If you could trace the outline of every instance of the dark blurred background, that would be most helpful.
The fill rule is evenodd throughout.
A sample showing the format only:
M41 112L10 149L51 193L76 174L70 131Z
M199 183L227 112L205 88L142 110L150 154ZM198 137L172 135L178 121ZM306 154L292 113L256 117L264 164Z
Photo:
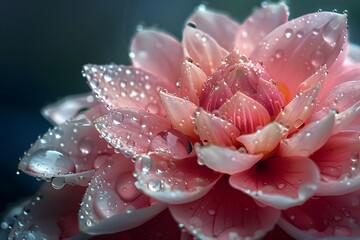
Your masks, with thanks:
M65 96L89 91L85 79L81 77L81 66L87 63L107 64L113 62L119 64L129 64L128 49L131 37L134 33L138 23L147 26L155 26L180 38L183 23L196 6L204 2L209 7L226 12L235 19L241 21L250 14L254 7L259 6L262 1L250 0L228 0L216 1L174 0L170 1L164 0L126 0L120 1L110 0L102 1L82 0L72 1L68 0L54 1L0 0L0 98L1 110L0 125L1 129L0 146L0 213L10 203L35 192L39 182L34 179L23 174L16 175L18 159L39 134L43 134L51 126L40 114L40 109L45 105L60 99ZM290 18L294 18L303 14L318 11L318 9L342 12L347 9L349 15L350 39L356 43L360 43L360 1L317 0L317 1L308 0L296 1L287 1L290 7L291 13Z

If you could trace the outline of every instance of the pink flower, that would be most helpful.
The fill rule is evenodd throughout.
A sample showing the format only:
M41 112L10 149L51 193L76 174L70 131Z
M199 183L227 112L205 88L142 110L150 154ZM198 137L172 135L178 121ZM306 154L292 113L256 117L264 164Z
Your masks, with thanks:
M137 232L133 228L151 229L154 223L170 225L161 237L167 239L180 234L166 209L183 230L184 239L187 232L201 239L259 239L290 238L303 239L343 237L356 239L360 238L360 172L359 163L360 141L360 92L358 47L348 43L346 15L330 12L320 12L307 15L288 21L288 9L284 3L264 5L240 25L225 15L199 7L187 21L181 43L171 36L156 30L145 30L137 32L132 42L130 56L134 66L108 65L85 65L83 73L97 99L90 94L72 97L45 109L44 114L57 125L36 142L19 164L19 168L30 175L50 181L59 192L43 187L44 200L28 204L16 223L10 236L23 236L33 234L39 238L44 236L61 237L109 234L115 239L129 237ZM41 228L44 219L61 229ZM157 234L149 230L145 235L136 235L135 238L152 238ZM82 202L77 216L77 211L80 198Z

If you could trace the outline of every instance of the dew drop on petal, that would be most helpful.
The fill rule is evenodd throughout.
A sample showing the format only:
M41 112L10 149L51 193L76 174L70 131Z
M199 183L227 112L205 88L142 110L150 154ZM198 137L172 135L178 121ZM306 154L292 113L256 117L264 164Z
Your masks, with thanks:
M115 192L112 191L108 189L102 189L97 192L94 201L94 210L98 217L103 218L108 218L118 213L120 204L120 199Z
M135 185L136 184L134 184L136 180L131 173L130 173L122 175L117 181L116 186L116 188L117 192L121 199L128 202L131 201L135 200L141 193Z
M92 152L94 145L93 141L88 137L84 137L84 138L80 140L78 147L80 152L82 153L80 154L86 155L90 154Z
M285 38L289 39L290 38L291 38L293 34L293 30L290 28L289 28L285 30Z
M53 179L52 177L51 184L53 188L58 190L59 189L63 188L65 185L65 178L63 177L54 177Z
M193 227L198 228L202 226L203 224L202 220L198 217L191 217L189 220L190 225Z
M113 124L117 125L121 124L124 119L124 117L123 113L119 112L115 112L112 117L113 120Z
M341 176L341 172L338 168L334 167L332 167L328 166L330 167L325 167L321 169L320 170L321 174L326 176L322 176L324 177L328 177L337 179L338 178Z
M148 187L150 191L156 192L161 191L163 187L163 183L162 180L155 178L153 179L151 179L148 183Z
M316 50L318 51L316 51L310 56L311 62L312 65L316 68L317 68L323 65L324 64L326 59L324 54L320 51Z

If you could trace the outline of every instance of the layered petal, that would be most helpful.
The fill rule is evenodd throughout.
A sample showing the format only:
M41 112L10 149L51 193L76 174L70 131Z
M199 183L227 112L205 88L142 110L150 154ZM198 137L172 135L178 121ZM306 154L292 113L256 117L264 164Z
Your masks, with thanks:
M133 162L128 158L120 154L114 154L102 164L93 177L85 194L83 200L79 213L79 222L80 230L86 233L94 235L114 233L130 229L139 226L154 217L166 208L165 204L153 201L147 196L140 192L135 185L136 180L133 175L134 167Z
M205 167L198 165L195 157L191 157L182 159L173 159L168 154L152 153L154 154L144 155L138 158L135 164L135 169L138 181L136 182L136 186L149 196L170 204L179 204L193 201L202 197L209 191L216 182L220 176L220 175Z
M86 186L92 175L97 161L103 157L112 154L113 150L108 148L106 141L100 138L98 133L93 125L87 118L82 115L73 121L65 123L50 130L37 140L21 160L19 164L19 169L30 175L50 181L51 180L54 187L59 188L63 187L65 183L82 185Z
M84 66L84 75L87 79L92 90L96 93L98 98L106 104L110 109L114 110L123 107L134 107L142 109L154 114L161 115L165 113L160 101L159 92L162 89L167 89L168 91L175 92L177 91L175 84L162 77L160 77L140 69L135 68L131 66L111 65L106 65L102 66L89 64Z
M221 13L209 10L203 5L200 5L196 10L190 17L187 22L187 23L208 34L214 38L218 43L222 47L230 52L234 46L235 34L238 30L239 24L231 19L227 16Z
M95 125L101 136L110 144L115 148L128 156L132 156L146 153L154 136L170 128L170 124L167 119L154 115L143 110L128 108L123 108L111 112L99 118L95 121Z
M218 172L232 175L233 174L247 170L257 163L262 158L263 154L253 155L249 154L236 150L218 146L209 144L210 145L204 146L197 145L195 149L197 153L198 159L198 163L206 166L213 170Z
M196 127L196 131L204 145L209 143L222 146L234 146L238 145L235 139L240 135L240 131L234 125L227 121L221 118L207 112L200 108L196 115L195 119Z
M259 206L254 200L243 193L235 190L229 186L227 177L222 177L217 183L203 198L186 204L174 205L168 206L176 221L188 230L196 237L200 239L259 239L272 229L279 219L280 211L267 206Z
M222 105L218 110L222 114L238 128L242 134L255 132L257 129L265 125L270 121L270 117L266 109L259 103L251 98L240 92L238 92Z
M288 8L284 2L276 3L264 4L261 9L256 9L245 21L240 27L237 33L235 44L242 54L249 56L254 49L258 44L267 34L271 32L279 26L287 22L289 13Z
M310 76L323 65L331 66L339 54L344 44L346 33L346 16L340 14L328 12L321 12L303 16L286 23L277 28L265 37L254 50L250 56L250 59L261 60L271 76L288 91L291 97L295 95L298 85Z
M342 132L330 138L324 146L314 153L311 157L320 170L321 180L319 184L319 188L317 191L317 195L340 195L352 192L360 188L360 174L359 165L360 143L360 136L359 132L351 131Z
M243 172L232 175L229 179L231 186L244 192L265 205L280 209L284 209L302 204L315 193L319 179L319 172L315 164L309 158L296 156L298 157L287 157L273 158L261 161L251 168Z
M224 57L228 55L228 52L221 47L211 36L205 33L198 29L189 26L189 25L184 28L183 34L183 43L185 54L185 56L191 58L193 62L201 68L207 75L211 75L216 69L220 65L221 61Z
M131 51L129 55L132 60L134 66L151 72L166 79L168 85L176 86L174 85L179 79L181 75L181 65L184 57L181 44L173 37L167 34L157 30L149 30L151 29L137 32L132 41L130 49Z
M360 235L360 227L359 223L360 217L360 192L359 191L340 196L331 196L315 197L311 198L301 206L297 206L283 211L279 225L283 229L293 237L297 239L359 239Z

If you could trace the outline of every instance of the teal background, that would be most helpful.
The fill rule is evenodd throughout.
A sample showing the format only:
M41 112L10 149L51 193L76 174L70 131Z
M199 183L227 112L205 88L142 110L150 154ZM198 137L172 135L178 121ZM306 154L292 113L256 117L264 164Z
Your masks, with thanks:
M1 151L0 160L0 212L11 202L35 192L39 183L34 179L23 174L16 175L18 159L39 134L43 133L51 126L40 116L40 108L67 95L90 91L85 80L81 75L81 66L87 63L108 64L106 63L129 64L128 49L131 37L135 31L136 25L140 23L146 26L155 26L180 38L183 23L196 6L205 2L189 0L168 1L164 0L104 1L80 0L74 1L68 0L56 1L0 0L0 98L1 110L0 125L1 129L0 146ZM290 18L294 18L303 14L323 10L330 10L337 9L339 13L346 9L349 15L350 39L356 43L360 43L360 1L310 0L288 1L291 13ZM255 6L260 6L261 1L230 0L214 1L210 0L204 3L209 7L226 12L235 19L241 21L252 12Z

